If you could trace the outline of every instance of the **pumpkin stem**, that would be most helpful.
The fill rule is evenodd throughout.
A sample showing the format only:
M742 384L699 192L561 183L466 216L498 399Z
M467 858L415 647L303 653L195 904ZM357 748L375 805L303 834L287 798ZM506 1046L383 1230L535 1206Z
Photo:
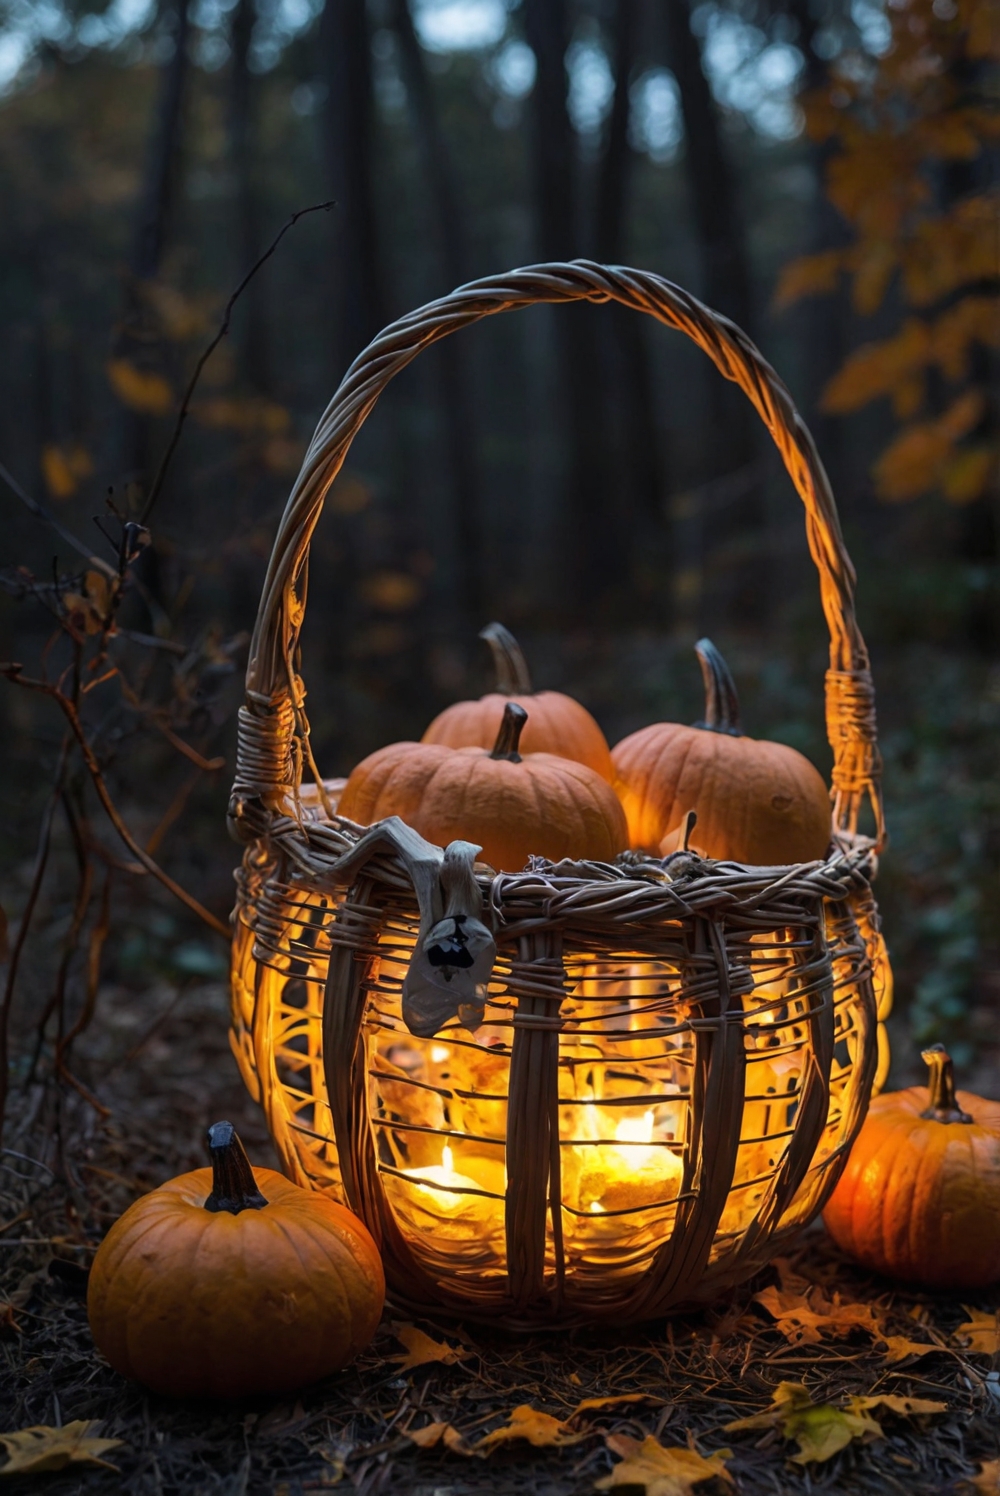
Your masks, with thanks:
M213 1173L213 1190L205 1202L205 1208L212 1212L227 1211L235 1215L246 1209L261 1209L269 1203L257 1187L253 1171L242 1144L232 1124L228 1122L218 1122L208 1129L208 1141Z
M701 667L705 689L705 718L693 725L699 728L738 737L742 736L739 701L733 678L723 657L711 640L704 638L696 643L694 647Z
M493 760L506 760L514 763L521 762L521 756L518 750L521 734L528 719L528 713L517 703L510 702L505 706L503 716L494 747L490 755Z
M929 1068L929 1106L921 1114L922 1118L947 1123L973 1123L973 1117L958 1107L955 1090L953 1062L942 1044L936 1044L923 1051L921 1057Z
M501 623L493 622L482 629L479 635L489 646L492 653L496 675L496 690L500 695L531 695L533 691L529 670L520 646L512 634Z

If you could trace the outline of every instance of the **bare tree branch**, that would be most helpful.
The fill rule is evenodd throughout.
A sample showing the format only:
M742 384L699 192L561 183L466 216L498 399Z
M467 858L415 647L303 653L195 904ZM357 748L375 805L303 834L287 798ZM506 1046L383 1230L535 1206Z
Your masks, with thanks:
M295 211L264 253L251 268L229 298L219 330L199 357L183 397L172 433L141 515L141 524L146 525L150 514L162 491L169 466L181 436L184 424L188 416L190 403L204 367L220 342L228 334L233 310L236 302L258 271L275 252L283 237L303 216L320 211L328 211L336 205L333 199Z
M227 940L232 936L229 926L212 913L167 874L132 836L112 801L98 763L73 702L51 683L24 677L18 664L0 665L0 673L16 683L50 696L62 710L79 745L84 761L104 810L124 843L145 869L204 922Z
M35 517L47 525L67 544L87 560L90 565L107 576L114 578L117 574L116 569L100 558L91 553L87 546L67 529L37 500L26 491L8 470L4 464L0 463L0 477Z

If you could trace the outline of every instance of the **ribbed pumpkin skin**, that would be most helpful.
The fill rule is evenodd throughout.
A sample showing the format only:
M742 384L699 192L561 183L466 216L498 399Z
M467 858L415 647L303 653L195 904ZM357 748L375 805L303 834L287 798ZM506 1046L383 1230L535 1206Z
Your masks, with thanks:
M612 751L615 789L626 812L631 847L659 855L661 841L678 827L687 811L696 810L698 819L689 845L709 858L766 866L810 861L824 857L831 838L831 811L828 791L819 773L805 757L788 746L694 727L665 723L648 726L622 740Z
M523 707L530 714L520 742L523 754L548 753L587 765L609 783L613 777L611 754L602 730L588 711L571 697L559 692L543 691L536 694L506 695L496 692L487 694L477 701L461 701L447 708L434 719L423 734L423 743L447 745L454 748L472 746L491 749L496 739L506 705L511 702Z
M343 1368L371 1339L381 1317L385 1288L381 1259L365 1226L337 1203L294 1185L272 1169L253 1170L257 1185L269 1202L263 1209L210 1212L203 1207L214 1186L211 1168L179 1176L135 1202L113 1226L95 1256L88 1288L88 1313L95 1342L117 1372L169 1396L226 1398L290 1392Z
M1000 1103L957 1091L958 1105L975 1119L971 1124L924 1119L919 1114L928 1106L928 1090L920 1086L876 1097L822 1219L838 1246L869 1268L897 1279L940 1289L975 1289L1000 1280Z
M530 855L609 862L628 845L626 818L611 786L587 765L545 753L526 754L519 762L493 758L482 747L451 748L436 744L398 743L380 749L361 762L351 774L337 807L340 814L365 826L396 814L428 840L444 847L457 838L481 844L483 859L498 870L521 871Z

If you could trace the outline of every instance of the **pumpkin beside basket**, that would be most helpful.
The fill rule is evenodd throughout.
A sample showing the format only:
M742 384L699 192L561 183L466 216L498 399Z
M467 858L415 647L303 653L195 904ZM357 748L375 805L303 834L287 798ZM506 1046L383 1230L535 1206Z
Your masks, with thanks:
M853 601L854 577L821 461L783 385L745 336L678 288L649 273L578 263L534 267L469 285L392 325L356 360L319 425L277 533L251 648L229 825L247 849L239 876L233 952L233 1049L291 1176L346 1202L364 1221L381 1250L391 1297L412 1310L524 1325L647 1319L709 1298L751 1275L827 1202L888 1059L878 1037L892 989L870 883L883 834L872 684ZM358 430L391 378L423 348L475 320L536 302L617 301L686 333L746 392L774 438L803 503L831 641L826 720L834 753L832 838L823 857L784 867L756 867L679 852L664 858L632 852L598 863L532 859L523 870L500 872L474 860L477 848L458 840L443 851L396 817L367 830L337 813L338 786L320 781L312 761L296 657L309 541L326 495ZM858 815L867 797L875 813L875 838L858 834Z

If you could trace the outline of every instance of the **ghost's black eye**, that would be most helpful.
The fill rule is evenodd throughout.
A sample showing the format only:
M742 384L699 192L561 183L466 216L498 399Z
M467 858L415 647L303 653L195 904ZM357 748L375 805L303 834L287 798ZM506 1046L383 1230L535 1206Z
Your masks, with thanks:
M428 948L427 955L430 964L435 967L450 966L462 969L471 967L474 963L474 959L468 950L464 942L457 939L453 938L439 942Z

